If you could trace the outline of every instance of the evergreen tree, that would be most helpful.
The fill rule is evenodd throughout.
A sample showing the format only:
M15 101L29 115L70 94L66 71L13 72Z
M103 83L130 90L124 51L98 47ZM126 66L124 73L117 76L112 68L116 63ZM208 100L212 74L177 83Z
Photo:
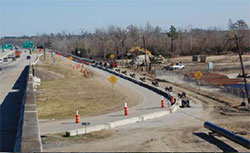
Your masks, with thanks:
M167 33L168 37L171 37L171 52L173 53L174 48L173 47L173 41L178 38L178 32L177 32L175 27L173 25L170 27L170 31Z

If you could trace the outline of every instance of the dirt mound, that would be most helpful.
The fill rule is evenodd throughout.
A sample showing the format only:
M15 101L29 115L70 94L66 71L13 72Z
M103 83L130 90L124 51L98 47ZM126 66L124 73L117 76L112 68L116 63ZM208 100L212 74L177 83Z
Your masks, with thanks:
M60 79L64 78L66 76L63 74L47 70L43 68L36 68L35 71L35 75L40 78L41 78L42 81L48 81Z

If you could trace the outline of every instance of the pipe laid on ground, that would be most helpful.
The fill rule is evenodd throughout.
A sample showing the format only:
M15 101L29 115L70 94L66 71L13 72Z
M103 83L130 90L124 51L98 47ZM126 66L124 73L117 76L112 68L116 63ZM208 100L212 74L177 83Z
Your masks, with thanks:
M209 122L205 122L204 125L204 127L223 136L243 146L249 149L250 149L250 140L248 139L246 139L232 132L218 126L214 124Z

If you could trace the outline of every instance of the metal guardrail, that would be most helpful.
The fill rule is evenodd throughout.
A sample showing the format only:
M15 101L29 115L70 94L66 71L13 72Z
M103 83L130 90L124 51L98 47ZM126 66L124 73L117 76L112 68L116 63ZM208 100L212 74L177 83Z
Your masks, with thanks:
M232 132L218 126L214 124L209 122L205 122L204 125L204 127L223 136L243 146L249 149L250 149L250 140L248 139L246 139Z

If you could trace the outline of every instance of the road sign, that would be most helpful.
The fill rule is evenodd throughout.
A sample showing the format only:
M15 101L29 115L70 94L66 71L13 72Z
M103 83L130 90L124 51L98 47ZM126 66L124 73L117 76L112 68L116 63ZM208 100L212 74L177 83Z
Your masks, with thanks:
M116 56L113 54L112 54L110 55L110 59L112 59Z
M113 75L109 78L109 81L114 85L118 79Z
M2 49L7 49L12 50L13 49L13 45L11 44L2 44Z
M89 125L90 125L90 122L82 122L82 125L86 125L84 126Z
M23 48L27 49L32 48L34 47L33 42L34 41L25 41L27 42L23 42Z
M203 76L202 72L198 71L195 73L195 77L198 79L199 79Z
M70 55L69 60L72 60L74 58L71 56Z

